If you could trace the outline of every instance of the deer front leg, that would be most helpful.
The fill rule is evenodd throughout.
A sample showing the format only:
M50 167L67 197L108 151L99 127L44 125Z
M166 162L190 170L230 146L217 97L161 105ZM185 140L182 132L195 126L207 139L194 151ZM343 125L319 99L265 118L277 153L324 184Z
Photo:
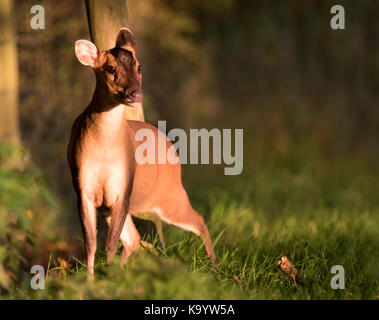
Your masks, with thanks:
M94 262L97 244L96 237L96 210L94 205L88 199L85 195L81 194L78 198L78 208L84 239L86 253L87 259L87 268L89 273L88 276L92 280L94 276Z
M127 260L135 251L139 249L140 245L140 241L141 237L135 226L130 213L128 213L120 236L120 239L123 245L123 248L121 256L121 265L124 265L127 261ZM111 216L107 216L105 219L109 227L111 223Z
M120 201L115 203L111 208L111 213L109 226L106 244L107 260L107 264L111 263L113 258L117 251L118 244L120 237L128 212L128 204L126 199Z

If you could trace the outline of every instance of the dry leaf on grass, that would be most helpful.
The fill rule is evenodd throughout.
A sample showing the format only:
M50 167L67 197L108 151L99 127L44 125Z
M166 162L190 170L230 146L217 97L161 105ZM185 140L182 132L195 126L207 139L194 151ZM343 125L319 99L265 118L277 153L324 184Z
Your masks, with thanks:
M278 261L277 264L282 271L292 280L296 282L299 281L300 277L300 273L298 271L289 260L286 255L282 255Z

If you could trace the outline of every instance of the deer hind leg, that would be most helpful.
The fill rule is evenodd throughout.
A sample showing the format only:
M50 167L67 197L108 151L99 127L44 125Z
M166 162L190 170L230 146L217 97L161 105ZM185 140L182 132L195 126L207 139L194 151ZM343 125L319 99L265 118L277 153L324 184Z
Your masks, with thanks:
M207 227L202 216L198 212L193 209L189 203L178 208L166 209L157 207L152 208L152 211L158 215L163 221L181 228L187 231L190 231L200 237L203 242L208 258L210 258L214 266L216 262L216 258L211 240Z
M140 235L137 230L133 222L131 214L128 214L125 220L125 222L120 235L120 239L123 245L123 248L121 256L121 263L124 264L126 263L128 258L139 248L140 240ZM111 223L111 215L105 218L109 227Z

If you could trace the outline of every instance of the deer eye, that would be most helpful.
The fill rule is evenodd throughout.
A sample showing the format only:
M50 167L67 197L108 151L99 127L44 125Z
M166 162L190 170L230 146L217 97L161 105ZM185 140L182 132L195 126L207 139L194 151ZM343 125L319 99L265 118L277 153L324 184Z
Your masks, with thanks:
M140 64L138 67L138 72L141 72L143 68L142 64L141 66Z
M106 66L105 69L106 72L113 74L115 73L115 68L114 67L109 65L110 66Z

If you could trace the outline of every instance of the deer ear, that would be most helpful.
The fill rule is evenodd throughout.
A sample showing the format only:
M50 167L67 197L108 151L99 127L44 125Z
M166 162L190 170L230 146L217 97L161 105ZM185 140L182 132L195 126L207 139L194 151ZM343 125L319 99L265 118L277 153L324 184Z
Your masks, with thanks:
M130 29L126 28L121 28L118 35L116 39L116 47L129 46L130 46L133 48L135 48L135 39L133 34Z
M75 43L75 52L76 56L80 63L84 65L94 67L98 54L99 53L97 47L91 42L87 40L77 40Z

